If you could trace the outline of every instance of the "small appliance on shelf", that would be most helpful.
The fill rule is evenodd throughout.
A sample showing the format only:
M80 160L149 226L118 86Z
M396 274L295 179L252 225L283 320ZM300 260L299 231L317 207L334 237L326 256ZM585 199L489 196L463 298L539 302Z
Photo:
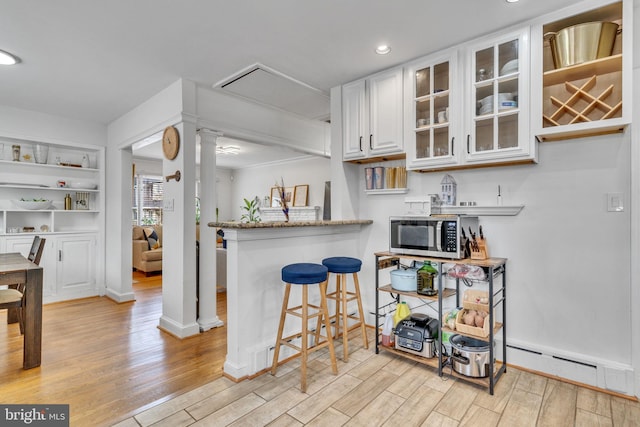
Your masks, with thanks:
M414 313L399 322L395 330L395 348L407 352L427 358L431 358L435 356L435 338L438 334L439 324L438 320L431 318L427 315L422 313Z

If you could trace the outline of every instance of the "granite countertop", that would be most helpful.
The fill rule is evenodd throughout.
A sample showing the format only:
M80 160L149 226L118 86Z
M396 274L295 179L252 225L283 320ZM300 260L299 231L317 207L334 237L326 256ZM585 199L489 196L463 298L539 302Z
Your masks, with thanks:
M229 222L211 222L207 224L210 227L234 229L273 228L296 227L317 227L343 225L352 225L356 224L365 225L372 224L374 220L332 220L326 221L293 221L287 222L273 221L253 223Z

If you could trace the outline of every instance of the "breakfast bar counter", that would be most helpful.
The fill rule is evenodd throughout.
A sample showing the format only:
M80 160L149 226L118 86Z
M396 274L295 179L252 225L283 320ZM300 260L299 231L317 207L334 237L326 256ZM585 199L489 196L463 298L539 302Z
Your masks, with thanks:
M372 220L320 220L318 221L299 221L281 222L277 221L271 222L244 223L238 222L213 222L208 224L208 226L212 227L232 229L247 229L270 228L281 228L304 227L325 227L351 225L367 225L372 223Z
M332 221L271 222L248 223L228 222L210 222L208 226L223 229L227 247L227 352L224 368L225 374L235 379L244 379L271 366L284 290L281 278L281 268L287 264L303 262L321 263L324 258L332 256L347 256L358 257L361 244L361 230L373 222L369 220L336 220ZM292 290L292 298L298 298L299 289ZM290 355L286 352L281 352L282 360Z

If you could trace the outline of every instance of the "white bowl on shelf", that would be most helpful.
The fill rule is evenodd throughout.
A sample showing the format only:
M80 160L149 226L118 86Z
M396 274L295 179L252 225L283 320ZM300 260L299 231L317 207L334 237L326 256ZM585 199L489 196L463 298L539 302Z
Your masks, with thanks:
M498 102L501 103L504 101L512 101L514 98L514 94L510 92L506 92L502 93L498 93ZM480 102L482 107L493 104L494 96L495 95L490 95L480 100Z
M67 183L67 187L69 188L76 189L95 189L97 188L97 184L93 182L89 181L71 181Z
M21 209L32 210L37 210L48 209L52 207L52 200L11 200L12 203L17 207Z
M482 115L489 114L493 112L493 105L489 104L490 105L483 106L479 109L478 114L478 115Z
M519 67L518 59L513 59L505 64L502 68L500 72L500 75L504 75L512 73L518 71L518 65Z

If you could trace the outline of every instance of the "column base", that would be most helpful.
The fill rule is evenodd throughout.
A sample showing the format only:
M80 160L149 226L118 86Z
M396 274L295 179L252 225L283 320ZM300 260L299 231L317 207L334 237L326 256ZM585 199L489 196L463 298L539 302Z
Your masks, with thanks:
M200 331L202 332L207 331L211 329L224 326L224 322L222 321L216 316L215 318L209 319L198 319L198 321L197 321L200 326Z

